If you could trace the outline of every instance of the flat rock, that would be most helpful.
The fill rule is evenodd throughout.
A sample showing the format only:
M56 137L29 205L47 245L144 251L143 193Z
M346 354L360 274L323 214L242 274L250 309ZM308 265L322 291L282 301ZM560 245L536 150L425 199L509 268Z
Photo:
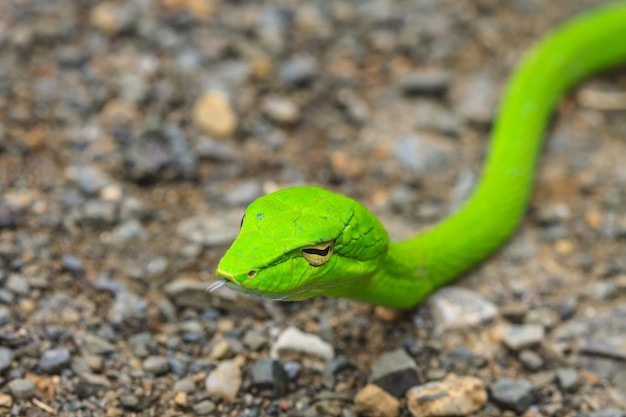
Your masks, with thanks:
M514 379L504 378L495 382L491 387L491 396L494 402L504 409L511 410L519 414L523 413L525 410L537 401L537 395L530 381L519 379Z
M469 376L458 376L454 374L449 374L444 380L431 382L411 388L407 393L407 402L409 410L415 417L444 416L464 416L475 412L481 409L487 403L487 393L483 383L480 379Z
M281 363L270 358L260 358L252 365L252 385L260 392L265 393L269 396L275 398L281 397L286 393L288 381L287 375Z
M437 325L437 330L440 332L450 329L461 328L465 328L479 325L494 319L498 313L497 307L477 293L460 287L448 286L437 291L427 300L431 309Z
M503 336L503 343L509 348L516 351L534 346L540 343L545 338L545 331L544 327L538 324L524 324L522 325L513 325L506 330Z

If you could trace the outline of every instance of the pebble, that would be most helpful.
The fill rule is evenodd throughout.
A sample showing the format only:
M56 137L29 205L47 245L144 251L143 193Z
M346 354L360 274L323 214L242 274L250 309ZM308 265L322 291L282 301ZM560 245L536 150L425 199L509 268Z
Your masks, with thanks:
M278 73L280 80L291 85L301 87L310 84L316 77L319 70L316 58L314 56L307 54L298 54L286 60L281 66Z
M263 100L262 105L262 109L265 115L271 120L279 124L292 124L298 121L300 117L300 111L296 104L293 101L286 97L278 96L270 96Z
M11 394L15 399L27 399L32 397L35 393L35 386L33 382L27 379L18 378L13 380L8 383L8 387Z
M79 375L83 383L88 387L90 392L96 392L104 390L109 390L111 387L111 383L108 378L104 375L85 372Z
M400 405L399 401L380 387L374 384L368 384L358 392L354 399L354 405L353 409L356 414L372 417L395 417L399 415Z
M462 329L483 324L492 320L498 315L498 308L492 303L488 301L477 293L460 287L448 286L437 291L428 299L428 303L431 308L439 333L449 329Z
M64 255L61 261L63 270L68 272L72 274L73 276L78 277L83 275L85 271L84 265L81 259L75 256L69 255Z
M238 217L234 217L231 210L231 214L227 214L223 216L209 217L197 216L185 219L178 225L177 230L178 235L192 242L212 247L221 245L230 244L238 234L238 229L241 219L241 213L236 213Z
M211 306L221 308L223 304L219 302L221 296L225 301L224 305L229 305L228 301L231 301L238 297L236 293L221 290L215 293L207 294L207 289L210 283L205 283L185 278L180 278L171 282L164 287L164 291L174 304L179 307L185 307L201 309L207 308Z
M14 352L9 348L0 346L0 375L7 371L11 368L14 357Z
M393 153L395 157L402 165L416 173L421 175L442 173L450 167L450 159L453 149L450 143L432 135L420 134L406 134L398 138L395 142Z
M140 358L145 358L152 354L156 354L158 351L158 344L152 334L148 332L143 332L135 335L132 335L128 341L128 343L134 355Z
M116 346L103 338L96 335L89 333L85 333L80 338L84 344L87 351L92 354L97 355L107 355L116 352L117 350Z
M400 86L403 92L409 95L425 95L430 96L443 94L449 86L450 82L450 75L447 71L440 69L430 69L426 70L418 70L410 73L403 76L400 82Z
M224 361L214 370L207 376L205 383L207 394L211 395L215 395L227 401L232 401L236 398L242 383L242 374L239 365L234 361Z
M480 124L487 124L492 121L495 113L496 105L496 99L494 79L489 75L480 72L467 82L460 85L452 95L456 97L453 102L458 103L456 111L469 121Z
M523 325L513 325L507 329L503 335L503 343L509 348L515 351L525 349L539 344L545 338L545 331L543 326L536 324L525 324Z
M75 165L68 168L66 175L70 180L74 181L79 190L84 194L88 196L96 196L103 188L112 183L112 179L106 173L96 166L90 165Z
M584 417L626 417L626 411L624 411L614 408L611 408L607 409L595 411L584 413Z
M256 178L237 184L224 193L222 197L225 203L232 206L246 206L257 198L264 194L263 193L262 185Z
M280 398L287 392L288 377L281 363L270 358L261 358L256 360L252 367L252 384L262 395L266 395L275 398Z
M578 386L580 382L580 374L576 369L572 368L560 368L556 370L556 379L559 386L563 391L570 392L574 391Z
M480 379L470 376L458 376L454 374L448 374L443 381L434 381L411 388L407 393L407 404L410 412L417 417L442 416L464 416L479 411L487 402L487 393L483 383Z
M254 352L258 351L266 346L268 342L266 335L261 331L257 329L249 329L244 335L242 342L249 350Z
M200 131L209 136L224 138L228 138L232 136L237 128L238 122L237 116L227 96L221 92L215 91L206 91L195 102L193 110L193 122Z
M69 350L64 347L53 349L44 351L41 356L38 365L38 370L41 372L53 374L58 372L69 365L71 360L71 354Z
M141 320L145 318L148 302L127 290L124 290L117 293L114 301L107 313L107 318L110 323L114 325L120 325L129 320L137 319Z
M335 357L334 347L315 335L305 333L294 327L289 327L282 331L270 349L270 356L282 362L292 359L294 356L313 367L321 370L326 363Z
M30 286L28 281L23 275L15 273L11 273L8 277L4 285L7 290L16 295L24 296L29 294L30 290Z
M132 27L135 22L139 20L139 11L135 6L133 2L125 2L105 1L98 4L91 9L90 16L90 22L94 27L108 35L112 36L128 30Z
M149 130L125 143L122 149L122 153L124 160L125 176L130 180L140 184L149 184L159 181L169 181L195 177L197 168L197 158L192 149L185 132L180 127L168 124L158 130Z
M170 363L168 358L163 356L150 356L143 361L142 366L144 370L155 375L164 375L170 371Z
M541 369L544 365L544 361L542 357L538 354L532 350L526 349L520 351L519 355L519 359L522 364L528 369L534 371Z
M173 388L174 392L178 392L191 393L195 392L197 388L195 383L193 379L189 378L184 378L178 380L174 382Z
M4 306L0 306L0 326L3 326L11 321L11 311L8 307ZM7 291L6 292L2 298L3 301L13 302L13 294Z
M537 395L532 385L529 381L522 379L512 379L504 378L496 381L491 387L491 396L496 404L507 410L511 410L520 414L537 401Z
M399 398L403 396L409 388L419 383L419 379L417 371L417 366L414 360L402 349L397 349L380 357L372 366L371 372L368 381L370 383L376 384L395 397Z
M216 408L216 404L211 401L207 400L203 400L193 405L192 409L196 415L208 415L214 412Z

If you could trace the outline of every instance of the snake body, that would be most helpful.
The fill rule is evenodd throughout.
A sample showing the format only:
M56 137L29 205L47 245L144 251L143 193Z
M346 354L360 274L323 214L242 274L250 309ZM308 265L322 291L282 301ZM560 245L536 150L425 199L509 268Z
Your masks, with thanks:
M471 196L458 211L424 233L404 241L390 242L385 228L367 208L350 198L316 187L293 187L263 196L251 203L246 210L240 233L218 264L217 274L227 286L246 293L284 300L298 300L320 295L340 297L401 309L413 307L433 291L451 281L486 258L504 243L515 230L524 214L531 194L535 170L544 132L554 107L564 92L590 75L626 60L626 1L605 5L582 14L548 34L528 52L511 77L506 89L493 131L489 150L479 182Z

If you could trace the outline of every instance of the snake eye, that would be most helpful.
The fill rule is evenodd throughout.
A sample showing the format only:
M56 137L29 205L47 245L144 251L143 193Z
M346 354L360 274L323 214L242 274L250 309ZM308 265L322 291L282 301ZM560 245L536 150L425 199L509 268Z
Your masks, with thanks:
M316 267L320 266L327 262L330 258L333 252L334 241L327 241L308 247L302 249L302 256L311 266Z

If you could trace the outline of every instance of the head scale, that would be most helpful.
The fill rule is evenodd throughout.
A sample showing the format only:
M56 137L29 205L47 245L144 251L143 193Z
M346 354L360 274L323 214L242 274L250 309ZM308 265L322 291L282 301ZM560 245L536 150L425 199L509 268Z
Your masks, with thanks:
M369 276L376 271L387 249L388 240L386 232L378 220L361 204L347 197L315 187L294 187L263 196L248 206L242 221L241 232L218 264L217 275L228 280L227 286L244 292L278 299L293 300L313 297L321 293L332 294L334 289Z

